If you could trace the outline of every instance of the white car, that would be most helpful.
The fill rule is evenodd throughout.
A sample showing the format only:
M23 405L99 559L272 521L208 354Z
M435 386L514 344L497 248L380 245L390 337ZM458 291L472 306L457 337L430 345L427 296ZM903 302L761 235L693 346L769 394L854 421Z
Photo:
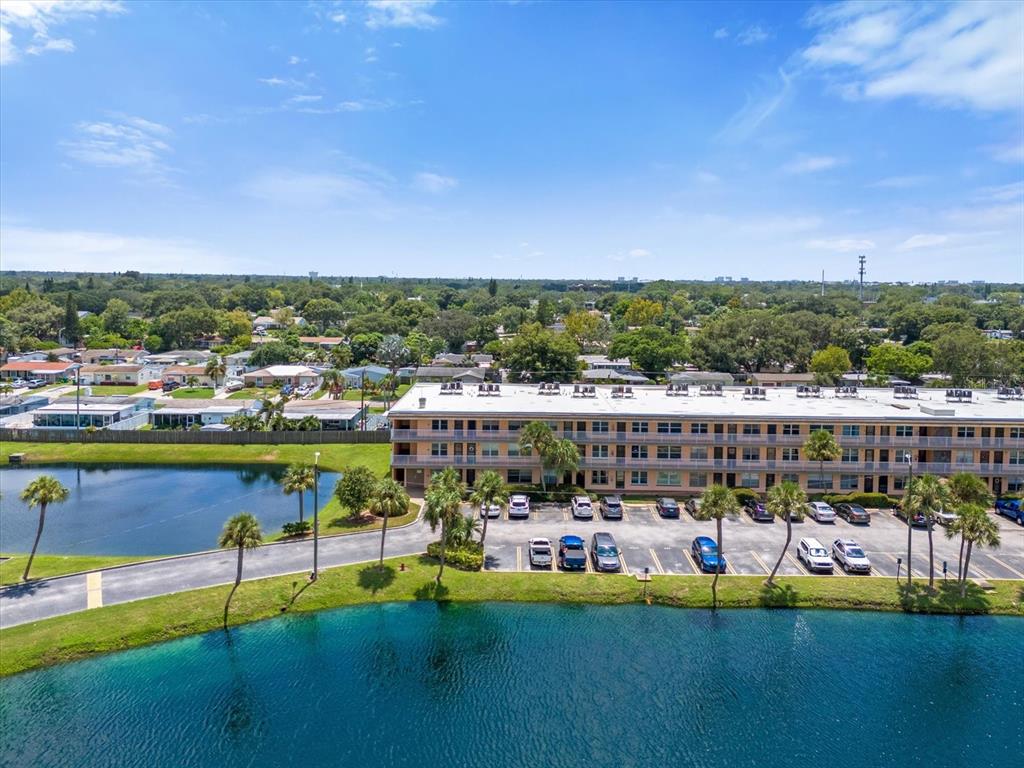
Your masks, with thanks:
M573 517L579 519L593 519L594 514L592 504L588 496L573 496L571 501L572 513Z
M236 380L227 380L224 385L225 391L230 392L235 392L245 387L243 381L235 379Z
M492 519L501 517L502 508L497 504L492 504L488 505L481 505L480 510L480 517L482 518L486 517Z
M510 518L528 518L530 514L530 504L528 496L524 494L513 494L510 498L508 513Z
M551 568L553 555L551 541L546 538L531 538L529 541L529 557L531 566L549 569Z
M958 515L954 512L941 508L932 514L935 522L943 526L947 526L954 522L958 519Z
M808 514L817 522L834 522L836 518L836 514L833 508L828 503L817 501L807 503Z
M871 573L871 563L861 547L853 539L836 539L832 546L832 555L846 573Z
M831 573L833 569L833 562L827 549L816 538L801 538L797 547L797 556L810 572L826 572Z

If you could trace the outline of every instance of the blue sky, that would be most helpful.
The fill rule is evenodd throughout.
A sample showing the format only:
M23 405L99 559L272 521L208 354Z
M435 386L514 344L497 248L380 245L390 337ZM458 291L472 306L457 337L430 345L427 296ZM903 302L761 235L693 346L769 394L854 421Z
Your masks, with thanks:
M868 256L868 277L880 280L1024 279L1024 4L776 4L449 2L126 3L5 0L0 12L0 253L4 269L122 270L298 274L306 272L433 276L711 278L853 278L859 252Z

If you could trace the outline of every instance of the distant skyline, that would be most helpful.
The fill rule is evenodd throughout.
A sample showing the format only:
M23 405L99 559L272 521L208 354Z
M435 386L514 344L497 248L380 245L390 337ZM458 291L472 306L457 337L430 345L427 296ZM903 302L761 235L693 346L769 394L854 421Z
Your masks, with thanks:
M169 3L47 0L0 5L0 269L12 270L123 271L303 275L307 273L595 279L713 279L716 275L781 280L853 280L863 252L870 281L1024 282L1024 3L465 3L447 2Z

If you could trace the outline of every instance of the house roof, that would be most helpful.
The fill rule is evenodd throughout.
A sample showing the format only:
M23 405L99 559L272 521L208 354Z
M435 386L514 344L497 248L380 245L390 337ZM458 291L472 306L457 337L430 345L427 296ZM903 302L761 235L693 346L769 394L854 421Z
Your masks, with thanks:
M163 371L164 374L206 375L205 365L186 365L184 366L173 366L168 368Z
M604 380L613 381L620 381L628 383L646 383L651 382L649 378L639 373L627 371L620 371L612 369L589 369L581 372L581 379L589 381L600 381Z
M19 361L15 362L10 362L0 367L0 371L21 372L45 372L49 373L58 372L62 372L74 367L78 364L68 361Z
M302 376L317 376L316 372L307 366L297 365L274 365L261 369L244 374L245 377L255 377L264 376L279 377Z
M144 366L137 364L113 364L107 365L91 364L81 366L80 373L109 372L134 373L142 370Z
M416 369L416 375L419 377L441 377L452 378L469 377L481 380L485 378L485 373L484 369L475 367L471 368L464 367L442 366L422 366Z
M752 374L750 377L753 381L766 381L795 382L800 383L814 381L814 374L810 373L785 373L761 372Z
M322 344L335 345L343 343L344 338L342 337L318 336L299 336L299 342L306 344Z

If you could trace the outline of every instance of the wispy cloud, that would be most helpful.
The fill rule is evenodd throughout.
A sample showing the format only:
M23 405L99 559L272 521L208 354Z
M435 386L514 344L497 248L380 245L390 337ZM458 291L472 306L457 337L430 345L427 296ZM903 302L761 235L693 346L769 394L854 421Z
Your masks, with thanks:
M354 99L342 101L331 105L301 107L297 111L312 114L329 114L352 113L384 111L392 109L397 106L396 102L387 99L383 100L373 99Z
M1024 104L1024 59L1021 55L1021 41L1024 37L1024 4L1013 2L970 2L931 4L848 2L817 7L807 16L807 23L818 31L813 43L802 52L805 62L839 76L841 91L849 98L886 99L912 96L940 106L966 107L984 111L1017 110Z
M167 141L172 133L171 129L163 125L137 117L120 115L116 117L116 121L82 122L75 124L75 137L61 142L62 147L68 156L80 162L100 167L129 169L140 174L156 178L165 178L170 170L165 161L172 150Z
M295 89L304 89L308 87L306 83L300 80L293 78L285 78L274 76L265 78L258 78L258 82L273 87L281 87Z
M894 248L894 250L902 252L924 248L929 248L943 245L949 242L950 236L943 234L929 234L916 234L908 238Z
M1024 163L1024 140L1017 140L1019 141L988 147L988 150L992 158L999 162L1008 163Z
M437 195L451 190L458 186L458 182L456 178L441 175L429 172L422 172L416 174L413 181L414 186L419 189L428 193Z
M904 176L893 176L880 179L867 185L872 188L893 189L907 189L921 186L929 181L930 177L923 175L906 175Z
M719 183L721 180L719 176L711 172L704 170L698 170L694 175L694 179L700 183L710 185Z
M840 237L838 238L824 238L807 241L806 247L816 250L828 250L841 253L846 253L869 250L874 250L877 246L873 240L853 237Z
M815 173L831 169L836 167L844 162L842 159L830 156L810 156L797 159L785 165L783 169L786 173L799 175L800 174Z
M294 66L303 63L305 60L296 55L291 55L288 60L288 64Z
M616 262L623 262L644 259L653 255L648 249L637 247L624 252L619 252L607 255L608 260Z
M51 30L80 18L90 18L105 14L120 14L126 11L125 5L117 0L7 0L0 4L0 64L10 64L20 59L22 50L28 55L39 55L48 51L71 52L75 50L75 43L67 37L57 38L51 36ZM16 41L13 29L30 36L27 41Z
M761 80L759 91L753 94L748 94L744 106L731 117L716 138L727 143L738 143L751 138L760 128L789 98L792 90L792 78L780 67L775 78L765 78Z
M737 42L741 45L747 46L757 44L769 39L770 35L761 25L751 25L741 30L736 37Z
M403 28L432 29L442 24L444 20L430 12L436 4L436 0L366 0L367 15L365 23L368 28L375 29L394 27Z
M729 37L729 33L728 28L722 27L715 30L713 34L714 39L725 39Z
M364 63L373 63L378 61L376 53L376 47L371 46L364 49Z
M282 207L322 210L344 205L374 203L381 200L381 186L373 179L352 173L310 173L276 169L263 172L246 181L241 188L242 193L248 197Z

